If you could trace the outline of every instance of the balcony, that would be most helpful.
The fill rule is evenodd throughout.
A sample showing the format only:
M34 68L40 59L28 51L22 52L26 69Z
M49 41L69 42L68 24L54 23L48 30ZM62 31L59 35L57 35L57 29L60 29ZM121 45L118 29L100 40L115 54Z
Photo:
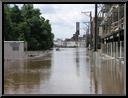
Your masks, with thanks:
M118 21L112 23L111 28L111 32L116 31L120 29L123 29L124 27L124 17L122 18Z

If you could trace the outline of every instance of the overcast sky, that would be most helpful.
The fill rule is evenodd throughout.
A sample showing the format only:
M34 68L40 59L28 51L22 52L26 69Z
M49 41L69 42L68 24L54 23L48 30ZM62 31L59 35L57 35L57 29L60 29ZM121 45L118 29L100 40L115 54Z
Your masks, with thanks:
M73 37L71 36L75 33L76 27L76 22L81 22L81 31L81 33L80 31L81 37L84 33L83 26L87 26L86 25L82 23L83 22L89 22L89 16L87 16L81 13L82 12L92 11L92 16L94 16L94 8L95 8L94 4L34 4L34 8L39 8L41 13L43 13L40 15L44 17L49 20L50 20L50 21L52 28L52 32L53 32L55 36L55 40L56 38L60 38L63 39ZM21 4L20 6L22 6Z

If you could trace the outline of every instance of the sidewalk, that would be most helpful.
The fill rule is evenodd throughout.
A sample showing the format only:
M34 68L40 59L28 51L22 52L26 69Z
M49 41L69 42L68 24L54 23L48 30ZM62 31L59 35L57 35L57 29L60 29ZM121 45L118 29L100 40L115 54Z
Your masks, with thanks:
M96 58L94 59L107 60L115 60L117 62L122 62L120 63L125 64L124 59L125 58L119 57L117 58L113 57L101 52L101 50L99 50L95 52L93 50L89 50L89 54L90 56L94 56L94 54Z

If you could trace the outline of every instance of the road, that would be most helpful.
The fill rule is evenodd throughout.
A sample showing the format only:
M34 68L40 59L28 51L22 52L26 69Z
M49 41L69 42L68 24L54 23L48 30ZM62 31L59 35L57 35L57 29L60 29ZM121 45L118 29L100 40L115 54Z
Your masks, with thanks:
M38 58L38 59L29 60L11 61L4 62L4 74L4 93L7 94L124 94L124 65L114 60L108 59L104 59L97 54L91 53L87 50L84 48L61 48L60 51L56 51L55 49L51 50L51 51L47 56Z

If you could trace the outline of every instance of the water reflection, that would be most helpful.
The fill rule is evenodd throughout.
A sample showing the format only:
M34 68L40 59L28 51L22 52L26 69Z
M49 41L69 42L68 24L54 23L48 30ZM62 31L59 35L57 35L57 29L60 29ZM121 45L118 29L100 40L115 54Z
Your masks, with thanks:
M20 61L15 61L5 62L5 67L4 86L5 94L13 93L14 94L21 94L28 93L26 94L32 93L36 93L36 95L39 91L40 93L40 85L42 85L41 82L42 80L44 85L48 80L50 77L51 60L49 59L45 60L44 58L40 58L40 60L38 59L21 61L19 60Z
M79 59L80 59L79 56L79 50L78 49L80 48L76 48L76 58L75 56L76 60L77 73L78 77L80 74L80 65L79 62L80 64Z
M4 79L4 90L5 94L123 94L124 92L124 76L123 78L124 65L119 62L118 63L114 60L108 59L104 59L97 53L91 52L87 50L84 48L61 48L59 52L54 49L46 56L45 57L41 57L30 60L9 61L5 61L4 68L5 68Z
M124 78L123 69L124 65L119 62L118 62L114 60L108 59L110 60L104 60L98 56L99 55L95 53L92 57L91 64L91 78L92 92L94 92L96 94L123 94L124 92L124 80L123 76Z

